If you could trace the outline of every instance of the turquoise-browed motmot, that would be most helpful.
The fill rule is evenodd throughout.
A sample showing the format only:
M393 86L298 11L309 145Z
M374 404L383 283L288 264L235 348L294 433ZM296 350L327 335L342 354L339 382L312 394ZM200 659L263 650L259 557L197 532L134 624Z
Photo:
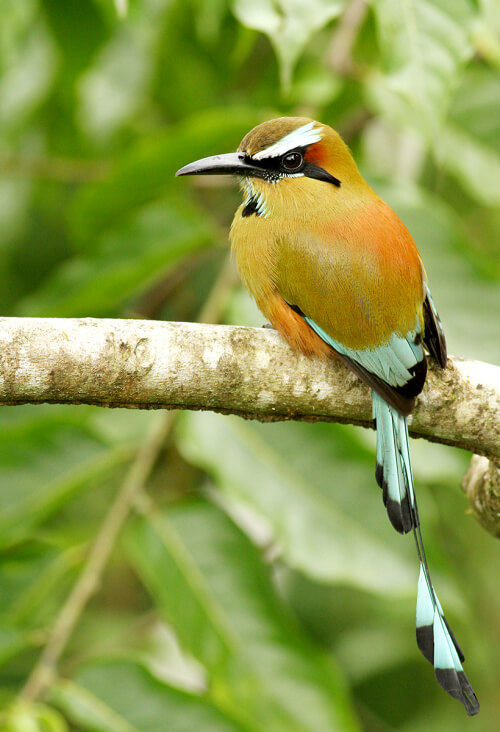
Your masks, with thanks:
M446 620L429 575L422 539L409 454L407 417L423 387L427 371L426 351L444 368L447 360L445 338L429 289L421 258L411 235L396 214L365 182L343 140L331 127L306 118L286 117L262 123L243 138L237 152L205 158L181 168L176 175L235 173L240 180L244 198L234 217L230 236L241 278L268 320L296 350L313 357L338 357L373 389L373 417L377 427L376 478L383 491L383 498L390 520L398 532L414 534L420 566L417 595L416 632L419 649L434 666L437 681L450 695L462 702L470 716L480 711L478 701L462 667L464 656Z

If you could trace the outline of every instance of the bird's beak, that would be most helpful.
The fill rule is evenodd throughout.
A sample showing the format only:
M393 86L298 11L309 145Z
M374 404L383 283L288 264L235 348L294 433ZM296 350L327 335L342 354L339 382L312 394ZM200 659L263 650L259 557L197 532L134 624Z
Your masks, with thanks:
M243 176L247 175L250 176L263 177L263 169L255 166L245 154L240 152L235 152L207 157L191 163L183 167L176 172L175 176L192 175L197 175L234 174Z

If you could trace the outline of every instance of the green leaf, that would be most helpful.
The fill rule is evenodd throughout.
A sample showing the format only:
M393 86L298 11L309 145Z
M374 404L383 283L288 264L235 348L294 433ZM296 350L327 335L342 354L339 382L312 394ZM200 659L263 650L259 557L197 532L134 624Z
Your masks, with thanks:
M157 680L140 663L124 660L109 660L85 665L76 672L76 681L60 680L52 690L50 701L67 715L68 719L79 728L96 732L165 732L191 732L195 730L206 732L235 732L242 728L225 717L207 700L173 688Z
M113 32L106 43L92 59L92 64L87 67L77 87L79 94L78 115L82 128L96 140L104 142L130 123L130 119L147 99L162 32L164 17L168 10L168 5L151 0L143 0L133 6L135 11L118 20L113 12ZM106 3L108 14L112 3Z
M184 200L169 201L148 206L136 212L111 232L107 232L94 243L87 247L88 253L68 260L46 281L41 289L19 304L20 314L63 317L94 316L98 317L117 316L127 300L150 286L183 259L212 241L215 234L210 221Z
M101 182L85 185L76 197L71 210L71 224L75 237L81 241L91 241L96 234L114 225L136 208L160 196L164 196L170 189L181 192L183 183L174 177L176 170L192 160L213 154L234 150L248 129L262 120L253 110L238 108L224 108L201 113L177 126L170 128L141 140L119 157L109 177Z
M269 38L277 55L280 64L282 88L287 92L290 86L294 67L305 46L315 33L341 14L347 4L346 0L234 0L234 12L239 21L247 27L264 32Z
M487 206L500 206L500 154L461 131L458 127L448 124L442 132L436 148L436 155L439 162L445 169L457 178L465 190L478 201Z
M278 600L258 551L221 511L202 501L192 501L168 512L149 512L147 519L138 522L128 533L126 545L135 568L152 594L159 609L171 624L183 647L203 663L209 675L210 698L226 714L239 721L245 729L266 730L348 730L357 729L341 677L332 662L297 632Z
M67 724L60 714L55 710L44 704L24 702L15 702L6 712L2 727L3 732L68 732Z
M460 84L456 91L450 110L450 120L455 125L482 144L491 148L500 154L500 77L498 73L484 66L472 66L462 75Z
M0 613L3 619L2 626L5 619L21 628L36 628L44 625L51 620L65 591L69 578L73 578L75 569L82 561L82 550L79 545L63 548L59 545L33 541L10 550L2 560L0 567L0 583L3 589L0 604Z
M70 71L74 73L80 72L90 61L93 55L106 36L106 28L97 4L92 0L79 0L78 5L74 6L65 3L61 4L56 0L41 0L41 6L48 21L53 35L65 57L64 74Z
M474 28L474 39L475 45L481 57L484 58L493 65L500 68L500 16L498 4L498 0L479 0L480 14Z
M457 179L467 193L482 205L500 207L500 80L497 74L486 68L475 68L465 74L457 91L450 112L450 120L444 127L434 146L434 152L437 162Z
M1 666L31 645L30 639L28 633L10 625L2 619L2 626L0 629L0 666Z
M399 124L413 126L422 131L429 141L433 141L439 133L440 124L445 116L463 64L473 53L471 30L474 18L474 9L470 0L373 0L383 64L383 70L375 70L368 80L367 90L382 115L395 119Z
M53 41L43 21L34 10L36 3L24 3L20 10L17 3L2 3L1 11L2 17L2 27L0 34L0 124L3 128L2 138L7 130L17 136L29 116L44 99L49 92L55 76L57 61Z
M181 539L174 530L170 522L155 514L154 524L143 522L137 523L134 530L128 533L127 548L136 569L161 608L167 611L167 617L175 628L183 645L191 650L196 649L196 656L209 668L215 670L227 666L234 651L235 639L227 626L197 566ZM179 590L189 594L190 603L183 602ZM161 563L161 575L156 574ZM175 593L171 588L178 588Z
M123 463L128 454L121 446L109 449L100 441L86 425L84 417L90 411L83 408L45 408L41 406L28 407L6 408L1 412L0 427L0 459L2 466L2 479L0 487L0 546L18 541L83 489L91 478L100 475Z
M236 417L223 417L209 413L184 414L179 433L179 445L185 457L209 472L214 479L218 490L231 506L247 508L268 528L280 554L287 563L319 581L352 584L376 592L402 592L413 586L414 576L399 549L392 550L389 526L383 539L359 522L360 508L353 518L335 504L333 495L325 495L322 485L343 492L352 481L352 473L343 472L333 456L329 465L330 474L326 477L326 466L318 480L312 478L318 468L312 458L309 469L302 475L290 468L290 454L300 454L309 459L309 436L313 444L312 432L300 431L286 449L280 451L273 437L279 433L279 425L270 426L274 433L266 431L267 440L259 428ZM381 501L370 469L370 478L374 499ZM385 519L384 512L379 509L380 520ZM220 446L223 446L223 458L219 457Z

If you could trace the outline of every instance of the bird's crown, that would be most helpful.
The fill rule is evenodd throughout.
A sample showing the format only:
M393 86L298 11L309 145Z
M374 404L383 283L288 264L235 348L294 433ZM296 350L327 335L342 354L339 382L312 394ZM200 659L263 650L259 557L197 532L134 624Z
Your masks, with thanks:
M298 147L304 148L322 139L323 126L311 119L302 117L283 117L267 121L255 127L246 134L239 146L238 150L245 153L254 159L262 159L268 157L277 157Z

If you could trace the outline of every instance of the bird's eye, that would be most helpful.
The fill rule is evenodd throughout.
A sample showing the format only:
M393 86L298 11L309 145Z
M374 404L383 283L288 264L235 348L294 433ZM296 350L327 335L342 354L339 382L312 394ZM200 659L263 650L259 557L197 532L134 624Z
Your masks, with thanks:
M304 158L302 154L298 152L291 152L286 154L282 156L281 162L283 169L287 172L297 172L301 170L304 164Z

